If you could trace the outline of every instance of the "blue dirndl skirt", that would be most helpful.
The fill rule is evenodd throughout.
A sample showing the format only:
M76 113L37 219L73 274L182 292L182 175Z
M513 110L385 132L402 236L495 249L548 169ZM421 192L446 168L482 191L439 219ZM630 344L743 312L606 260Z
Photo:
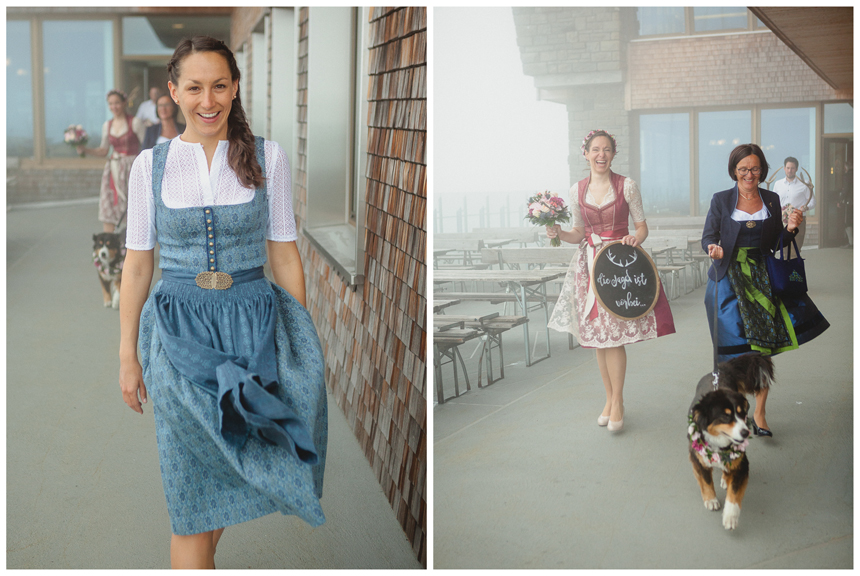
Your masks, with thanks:
M309 312L283 289L263 278L233 285L228 290L208 290L163 278L156 286L142 310L140 340L144 380L153 402L162 477L173 534L186 535L209 531L276 512L297 515L314 527L326 521L320 503L327 443L327 410L322 349Z
M769 280L760 252L751 249L747 261L750 276L744 272L736 251L730 264L730 270L717 282L709 278L705 295L705 305L711 336L713 340L715 311L719 323L717 337L718 361L723 362L743 354L757 352L768 356L795 349L824 332L830 325L807 295L800 297L777 297L772 294ZM735 285L750 283L756 293L757 300L743 303L749 307L763 308L762 303L769 307L771 312L761 309L755 311L759 320L771 318L766 322L757 322L748 315L742 314L738 296L732 285L730 274L735 276ZM718 299L715 305L715 291Z

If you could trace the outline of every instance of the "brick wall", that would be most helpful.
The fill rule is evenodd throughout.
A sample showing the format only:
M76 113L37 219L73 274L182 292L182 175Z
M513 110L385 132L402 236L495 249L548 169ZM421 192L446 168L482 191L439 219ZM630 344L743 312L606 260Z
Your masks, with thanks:
M426 284L426 8L374 8L370 17L369 86L365 282L359 289L351 289L301 235L299 241L309 288L308 305L324 346L329 393L346 416L417 557L426 565L426 476L427 472L425 330ZM298 11L299 29L297 96L298 143L293 179L298 224L300 231L307 213L307 102L314 97L307 90L308 9Z
M837 98L837 93L771 32L707 37L691 37L630 43L628 48L631 103L632 109L645 109L712 105L741 105L830 100Z
M52 201L58 201L98 197L103 167L96 169L75 168L63 169L39 168L31 169L7 168L7 177L6 200L7 205L35 202Z

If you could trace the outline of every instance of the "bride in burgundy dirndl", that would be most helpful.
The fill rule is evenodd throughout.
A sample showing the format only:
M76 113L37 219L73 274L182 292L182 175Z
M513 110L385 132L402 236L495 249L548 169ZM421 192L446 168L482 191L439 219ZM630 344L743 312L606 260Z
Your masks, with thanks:
M559 225L546 228L549 238L557 237L569 243L579 244L579 248L570 265L557 303L550 319L549 328L573 334L584 348L595 348L601 375L606 391L606 402L597 423L615 432L623 428L623 391L626 369L625 345L674 333L675 329L672 315L662 285L655 309L637 320L624 320L610 314L596 300L590 286L589 263L605 241L618 240L627 245L638 246L647 238L648 230L638 184L631 179L614 173L609 168L618 148L614 137L602 129L589 132L583 142L583 154L590 167L590 175L571 188L572 231L563 231ZM635 225L634 235L629 233L628 219L631 214Z

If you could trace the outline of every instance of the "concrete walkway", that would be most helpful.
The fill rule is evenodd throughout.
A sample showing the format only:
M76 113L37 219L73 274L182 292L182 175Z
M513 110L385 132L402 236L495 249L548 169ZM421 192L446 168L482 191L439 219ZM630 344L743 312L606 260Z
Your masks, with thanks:
M100 230L94 203L37 209L18 209L7 212L7 447L6 506L7 568L169 568L170 526L160 477L151 404L145 404L142 417L123 404L118 384L118 312L103 308L101 293L91 258L92 234ZM295 517L275 514L226 529L215 558L218 568L421 568L341 411L330 401L330 435L323 506L328 522L314 530Z
M593 351L568 348L565 334L552 333L552 357L527 369L523 363L522 334L517 328L505 334L506 379L479 391L475 385L477 356L468 360L472 342L462 348L472 379L472 392L434 408L434 568L853 568L853 352L852 249L805 250L811 297L833 326L816 340L776 358L777 382L768 401L768 421L775 435L773 439L754 438L748 450L751 472L738 530L724 531L720 514L705 509L687 456L686 415L698 379L711 369L713 355L703 306L704 287L671 302L677 334L629 346L623 431L613 434L595 424L606 399ZM479 312L474 304L449 308L449 314ZM445 375L446 393L453 394L450 370ZM718 487L716 493L722 502L726 492Z

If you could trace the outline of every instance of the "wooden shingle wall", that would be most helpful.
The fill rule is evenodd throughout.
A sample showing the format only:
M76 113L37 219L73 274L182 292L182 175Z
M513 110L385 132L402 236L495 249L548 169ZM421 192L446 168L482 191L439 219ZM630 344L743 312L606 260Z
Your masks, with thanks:
M772 33L695 37L686 37L629 44L629 79L632 109L640 109L710 105L741 105L834 100L841 96L823 80L798 56Z
M426 565L426 480L427 470L426 343L425 320L427 303L426 280L426 8L372 8L369 19L368 128L365 211L365 283L356 289L350 288L300 234L299 243L307 275L308 305L324 347L329 392L347 418L417 557ZM307 90L308 9L299 10L299 36L297 97L298 143L293 169L293 191L295 195L297 223L301 231L307 212L307 102L314 97Z

